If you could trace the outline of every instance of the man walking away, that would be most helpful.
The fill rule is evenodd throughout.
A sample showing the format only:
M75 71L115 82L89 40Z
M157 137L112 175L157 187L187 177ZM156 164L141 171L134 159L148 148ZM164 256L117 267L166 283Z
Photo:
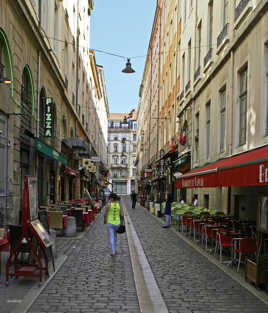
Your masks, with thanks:
M137 195L134 190L133 190L131 194L132 205L132 209L135 209L137 199Z

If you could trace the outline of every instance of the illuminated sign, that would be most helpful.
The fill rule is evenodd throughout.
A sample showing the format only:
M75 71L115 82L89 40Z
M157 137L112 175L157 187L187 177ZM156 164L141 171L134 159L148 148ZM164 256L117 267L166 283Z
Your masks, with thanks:
M52 137L54 134L54 103L52 98L46 98L45 104L45 108L44 113L45 114L44 121L44 131L45 129L44 136L47 137Z

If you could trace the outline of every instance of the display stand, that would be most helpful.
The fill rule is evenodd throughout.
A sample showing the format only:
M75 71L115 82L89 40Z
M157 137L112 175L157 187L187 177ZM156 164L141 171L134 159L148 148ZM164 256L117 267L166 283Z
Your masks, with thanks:
M9 277L30 276L35 277L39 277L41 283L42 281L43 270L47 276L49 275L48 268L48 259L46 251L47 248L51 248L52 244L49 235L41 223L38 219L37 202L37 181L36 177L26 176L24 178L23 200L22 207L22 230L20 238L17 242L15 247L11 252L6 264L6 285L8 285ZM19 262L18 258L23 249L21 247L27 245L33 256L35 261L32 264L23 262L24 263ZM30 237L34 238L37 244L36 248ZM42 264L41 253L44 255L44 265ZM15 270L12 272L12 264ZM52 249L50 249L50 250L52 254ZM52 262L53 260L53 254L52 256Z

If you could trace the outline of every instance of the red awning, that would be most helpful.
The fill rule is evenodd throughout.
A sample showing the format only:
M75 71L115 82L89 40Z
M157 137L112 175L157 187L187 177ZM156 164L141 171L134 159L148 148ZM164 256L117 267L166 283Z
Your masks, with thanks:
M268 146L266 146L235 155L197 169L191 171L179 177L176 182L176 188L200 188L205 187L228 186L259 186L268 185Z
M65 173L75 176L78 176L79 175L78 171L72 169L66 166L65 167Z

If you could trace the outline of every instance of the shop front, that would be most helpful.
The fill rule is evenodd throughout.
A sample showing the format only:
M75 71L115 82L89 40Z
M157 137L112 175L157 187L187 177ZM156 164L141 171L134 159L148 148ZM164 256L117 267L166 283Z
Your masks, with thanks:
M58 200L60 200L60 196L56 195L60 193L60 189L58 189L57 183L58 179L60 180L60 164L67 165L67 160L63 154L58 152L48 145L37 138L35 138L34 146L38 154L38 201L39 205L42 204L54 203Z
M253 150L242 153L226 158L191 171L179 176L176 181L176 187L182 189L194 189L197 194L203 196L203 200L199 197L198 201L200 206L207 200L208 205L213 206L218 210L227 213L234 214L239 217L252 218L256 219L256 212L258 204L258 198L262 195L268 194L268 146L264 146ZM213 202L208 200L209 196L217 199Z

